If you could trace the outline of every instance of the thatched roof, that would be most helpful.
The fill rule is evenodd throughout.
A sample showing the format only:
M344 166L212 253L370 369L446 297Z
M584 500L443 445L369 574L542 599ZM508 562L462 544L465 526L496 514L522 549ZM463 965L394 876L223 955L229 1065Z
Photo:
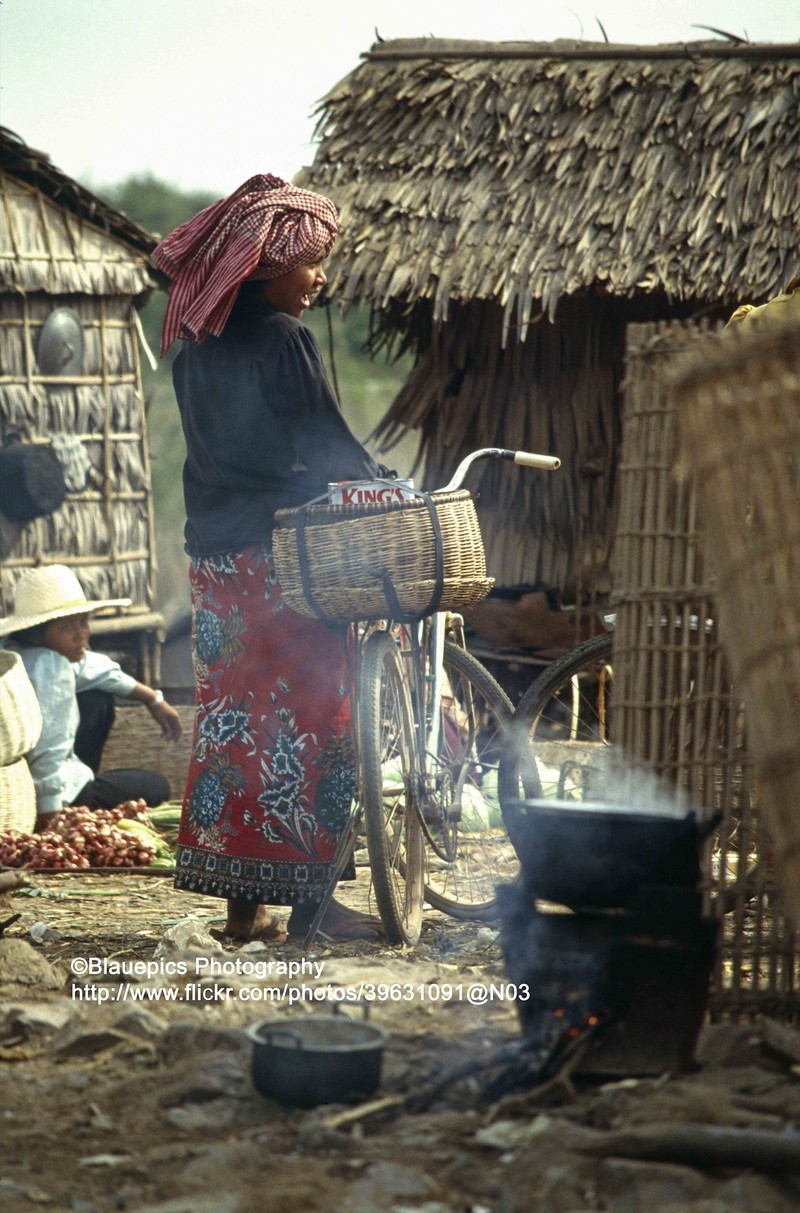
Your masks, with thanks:
M624 298L640 292L664 292L676 300L725 301L756 300L775 293L798 268L800 173L800 47L710 42L648 47L566 42L547 44L466 42L425 39L378 42L320 104L320 150L301 180L330 195L341 209L341 236L328 265L331 291L378 306L432 299L435 320L446 319L449 301L493 300L504 309L504 330L516 321L521 333L540 307L552 316L559 297L596 289Z
M155 285L156 278L147 258L158 239L52 165L47 155L29 147L8 129L0 127L0 288L61 294L138 295Z

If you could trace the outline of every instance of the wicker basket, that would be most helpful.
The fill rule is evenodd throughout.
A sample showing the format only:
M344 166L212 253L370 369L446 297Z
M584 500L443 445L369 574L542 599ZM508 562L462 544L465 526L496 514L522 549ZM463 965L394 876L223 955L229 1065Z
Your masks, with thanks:
M388 618L414 620L439 610L460 610L479 602L491 589L494 579L487 578L483 545L474 504L468 490L422 495L412 501L358 505L307 505L296 510L278 510L273 535L273 550L277 574L287 604L301 615L337 622Z
M5 766L13 762L32 749L39 737L42 726L42 718L38 700L20 655L12 650L0 648L0 766Z
M713 558L720 633L736 683L741 686L747 714L748 740L760 779L760 793L768 813L787 914L800 930L800 822L797 811L800 789L800 619L800 322L782 325L766 320L725 331L674 370L674 383L685 461L693 476L703 512L708 551Z
M34 785L27 762L23 757L0 768L0 830L13 830L28 833L33 832L36 816L36 801Z

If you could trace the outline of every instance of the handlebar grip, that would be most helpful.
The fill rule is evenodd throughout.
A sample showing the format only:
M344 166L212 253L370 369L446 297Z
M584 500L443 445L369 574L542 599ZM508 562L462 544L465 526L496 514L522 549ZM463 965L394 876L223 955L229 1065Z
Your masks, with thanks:
M538 454L519 450L513 453L513 459L516 464L546 470L555 470L559 469L561 465L561 461L558 457Z

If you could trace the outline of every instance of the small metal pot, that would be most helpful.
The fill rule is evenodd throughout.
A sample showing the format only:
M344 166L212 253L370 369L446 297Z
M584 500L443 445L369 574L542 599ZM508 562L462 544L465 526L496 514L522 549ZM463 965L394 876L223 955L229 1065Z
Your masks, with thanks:
M383 1051L388 1036L384 1029L367 1022L367 1007L361 1004L364 1019L357 1021L350 1018L335 1004L334 1015L262 1021L247 1028L247 1034L253 1045L251 1072L255 1087L261 1095L287 1105L298 1107L312 1107L319 1104L355 1102L372 1094L379 1085Z

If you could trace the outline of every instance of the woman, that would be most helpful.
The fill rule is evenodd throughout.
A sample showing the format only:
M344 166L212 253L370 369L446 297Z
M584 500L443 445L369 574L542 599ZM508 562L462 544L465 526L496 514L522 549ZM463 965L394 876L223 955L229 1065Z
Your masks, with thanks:
M329 884L337 841L347 821L354 787L353 742L343 636L284 607L269 548L275 509L297 506L324 493L329 481L376 476L381 470L348 428L327 379L316 340L300 319L326 281L322 265L337 235L338 215L330 200L263 174L175 230L153 253L153 262L172 280L162 340L162 355L179 336L185 340L172 371L187 447L183 476L192 603L196 706L195 734L178 845L176 887L227 898L226 939L277 938L283 928L268 906L289 905L288 935L304 937ZM330 939L376 938L378 922L332 901L320 926Z
M35 788L37 805L36 831L46 830L57 813L66 805L83 805L93 808L112 808L128 800L144 799L151 807L169 799L169 784L159 772L135 768L112 770L97 774L104 745L114 720L114 696L119 695L144 704L167 740L178 740L182 726L176 710L164 700L163 693L135 680L107 655L89 649L90 615L104 607L129 605L129 600L88 600L75 574L64 565L34 568L22 576L15 587L14 613L0 621L0 637L7 636L21 657L40 704L43 726L36 746L26 755Z

